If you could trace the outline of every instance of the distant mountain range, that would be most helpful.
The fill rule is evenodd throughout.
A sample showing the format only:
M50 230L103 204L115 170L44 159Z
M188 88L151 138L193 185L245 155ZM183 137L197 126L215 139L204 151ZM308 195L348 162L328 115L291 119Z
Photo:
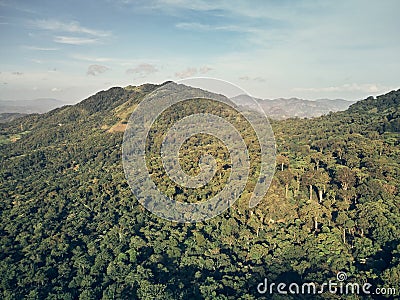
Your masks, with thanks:
M273 119L285 119L294 117L307 118L317 117L323 115L333 112L345 110L356 101L349 101L341 99L321 99L313 101L296 98L292 98L288 99L280 98L272 100L266 99L252 98L247 95L240 95L230 99L237 105L246 106L254 109L256 105L252 99L256 100L268 116ZM56 99L48 98L41 98L32 100L17 100L13 101L7 100L0 100L0 123L7 122L31 113L44 113L65 105L70 104Z
M254 109L258 108L253 99L256 100L261 107L270 118L275 119L285 119L294 117L305 118L309 118L316 117L327 114L330 112L343 111L349 108L349 106L355 103L357 101L349 101L341 99L336 99L332 100L328 99L321 99L313 101L296 98L284 99L286 98L280 98L272 100L266 99L252 98L247 95L240 95L230 99L237 105L246 106Z
M39 113L44 113L56 108L63 106L70 103L61 101L56 99L50 98L39 98L41 99L27 100L0 100L0 113L18 113L22 114Z

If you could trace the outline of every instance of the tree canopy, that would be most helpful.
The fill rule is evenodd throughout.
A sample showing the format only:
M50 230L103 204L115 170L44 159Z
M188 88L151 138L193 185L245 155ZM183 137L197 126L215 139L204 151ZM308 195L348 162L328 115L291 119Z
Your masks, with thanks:
M293 119L271 122L275 133L278 154L276 172L268 193L260 204L251 210L247 207L255 180L250 179L238 202L223 214L210 220L193 224L178 224L158 218L143 208L134 198L125 179L121 159L121 147L124 127L133 109L157 85L145 85L140 87L116 88L100 92L76 105L63 107L42 115L29 115L0 126L0 296L5 299L258 299L257 285L264 280L284 282L325 282L335 279L338 271L346 271L354 282L369 282L375 286L400 287L400 160L399 91L357 102L344 112L333 113L314 119ZM218 171L209 185L200 191L179 188L167 176L157 155L163 131L155 127L151 134L147 162L153 178L165 193L181 201L200 201L220 191L230 173L228 152L218 141L206 135L195 135L182 146L181 160L186 173L197 174L199 165L195 158L205 151L217 158ZM158 125L174 121L187 113L199 112L205 107L234 121L245 137L251 158L252 175L256 174L259 149L246 123L237 118L232 111L213 108L205 101L195 101L176 108L161 117ZM315 299L340 299L332 295L321 294ZM299 299L294 296L286 295L284 299Z

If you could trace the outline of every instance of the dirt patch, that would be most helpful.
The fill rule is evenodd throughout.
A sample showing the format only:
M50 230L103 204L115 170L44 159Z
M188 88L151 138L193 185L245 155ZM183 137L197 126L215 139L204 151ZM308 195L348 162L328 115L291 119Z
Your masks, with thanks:
M112 133L115 132L124 132L127 126L127 124L118 123L114 125L107 131Z

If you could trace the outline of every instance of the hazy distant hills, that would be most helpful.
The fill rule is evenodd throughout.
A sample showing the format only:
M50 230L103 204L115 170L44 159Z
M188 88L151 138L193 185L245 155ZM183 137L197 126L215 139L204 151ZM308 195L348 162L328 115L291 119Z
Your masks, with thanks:
M44 113L54 109L62 106L68 104L68 103L56 99L48 98L39 98L41 99L27 100L0 100L0 113L18 113L22 114L39 113Z
M351 104L355 103L355 101L349 101L341 99L336 99L332 100L328 99L321 99L313 101L296 98L287 99L283 98L273 99L275 100L252 98L247 95L240 95L230 99L237 105L246 106L253 108L256 106L253 100L256 100L270 118L277 119L285 119L294 117L307 118L316 117L327 114L330 112L343 111L349 108Z
M296 98L292 98L288 99L280 98L272 100L254 98L261 106L270 118L275 119L285 119L294 117L307 118L316 117L327 114L330 112L343 111L347 109L352 104L356 101L349 101L341 99L329 100L331 99L321 99L314 101L307 100ZM50 98L39 98L41 99L27 100L17 100L13 101L7 100L0 100L0 123L8 122L27 114L36 113L44 113L65 105L69 104L69 103ZM235 104L255 108L254 100L246 95L239 95L231 99Z

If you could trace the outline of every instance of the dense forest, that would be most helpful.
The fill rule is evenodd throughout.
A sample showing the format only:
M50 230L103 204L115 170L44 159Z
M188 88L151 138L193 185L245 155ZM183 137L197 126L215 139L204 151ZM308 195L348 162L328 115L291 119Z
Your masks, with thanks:
M271 121L277 145L276 171L267 195L259 205L252 209L247 208L254 183L250 180L239 200L223 214L207 221L190 224L179 224L161 219L144 209L134 198L124 176L121 158L121 147L124 131L130 115L140 101L159 86L147 84L103 91L75 105L59 108L45 114L30 115L0 125L0 248L0 298L5 299L256 299L263 297L274 299L374 299L399 297L391 295L345 295L326 293L318 295L261 295L257 290L258 284L266 278L271 282L315 282L319 284L336 279L337 272L347 272L349 282L370 283L375 287L398 288L400 284L400 89L375 98L371 97L353 104L347 111L328 114L318 118ZM219 191L230 171L227 153L222 145L206 136L198 135L188 140L182 156L186 172L196 174L199 166L194 158L205 152L217 157L218 165L217 177L200 192L182 190L173 183L161 169L156 147L149 147L148 165L161 190L181 201L199 201ZM195 101L164 116L165 123L181 118L184 112L199 111L207 102ZM163 132L155 129L150 138L156 146ZM257 161L257 144L249 150L253 163ZM228 118L235 112L218 112ZM250 145L254 135L248 133L247 139ZM247 135L245 126L240 131Z

